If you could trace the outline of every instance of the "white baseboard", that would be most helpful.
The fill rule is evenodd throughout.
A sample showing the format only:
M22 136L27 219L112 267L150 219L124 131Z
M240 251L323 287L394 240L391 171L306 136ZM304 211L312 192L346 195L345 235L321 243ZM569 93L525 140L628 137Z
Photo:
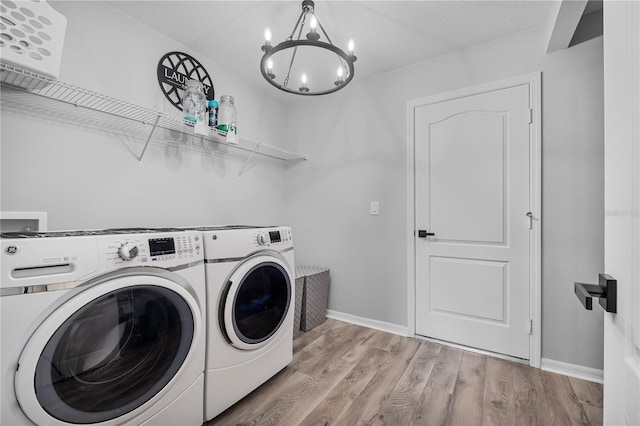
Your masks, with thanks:
M408 336L408 327L372 319L357 316L350 314L327 309L326 314L328 318L334 319L377 330L406 337Z
M544 358L541 358L541 368L542 370L560 374L598 383L603 383L603 379L604 375L602 370L592 368Z

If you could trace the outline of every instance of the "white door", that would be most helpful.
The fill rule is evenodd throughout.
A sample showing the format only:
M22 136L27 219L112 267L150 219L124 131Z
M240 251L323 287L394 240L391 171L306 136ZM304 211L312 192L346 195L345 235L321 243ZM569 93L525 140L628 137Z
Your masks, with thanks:
M608 425L640 425L640 142L640 3L635 1L621 2L604 2L605 150L605 271L618 281L617 314L604 313L604 423Z
M414 127L415 137L415 228L435 234L425 238L416 233L415 248L416 282L416 334L526 359L529 358L530 278L529 272L530 218L526 215L530 210L530 84L521 84L448 100L415 108Z

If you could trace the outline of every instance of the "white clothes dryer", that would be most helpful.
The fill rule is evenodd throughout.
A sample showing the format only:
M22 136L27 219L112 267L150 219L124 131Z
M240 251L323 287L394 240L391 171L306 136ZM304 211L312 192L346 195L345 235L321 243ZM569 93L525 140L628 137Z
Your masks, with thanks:
M293 243L291 229L287 227L258 227L233 226L213 228L201 228L204 248L208 306L207 313L207 351L205 377L205 420L210 420L247 395L289 364L293 353L293 338L295 275Z
M204 277L204 261L200 232L157 230L126 229L120 230L59 232L19 234L2 234L0 301L1 317L1 425L201 425L203 421L204 366L206 343L206 293Z

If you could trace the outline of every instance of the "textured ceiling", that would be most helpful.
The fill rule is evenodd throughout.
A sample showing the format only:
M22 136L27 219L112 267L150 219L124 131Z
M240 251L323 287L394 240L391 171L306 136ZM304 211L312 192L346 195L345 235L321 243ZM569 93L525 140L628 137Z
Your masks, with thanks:
M489 1L336 1L316 0L315 12L334 44L346 49L348 38L355 39L356 69L356 78L388 71L468 46L499 38L511 34L547 24L553 12L553 1L533 0ZM301 1L199 1L177 0L169 1L137 0L108 2L110 6L202 54L212 59L224 61L229 68L256 86L264 85L275 95L286 101L298 97L283 93L267 85L262 79L259 69L264 27L272 29L274 45L289 36L301 11Z

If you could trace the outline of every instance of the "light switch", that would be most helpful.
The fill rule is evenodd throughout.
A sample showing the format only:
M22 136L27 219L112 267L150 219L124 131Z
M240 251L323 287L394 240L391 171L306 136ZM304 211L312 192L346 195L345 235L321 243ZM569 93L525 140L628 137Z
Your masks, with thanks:
M379 202L377 201L371 201L370 210L370 214L373 215L378 215L379 213Z

